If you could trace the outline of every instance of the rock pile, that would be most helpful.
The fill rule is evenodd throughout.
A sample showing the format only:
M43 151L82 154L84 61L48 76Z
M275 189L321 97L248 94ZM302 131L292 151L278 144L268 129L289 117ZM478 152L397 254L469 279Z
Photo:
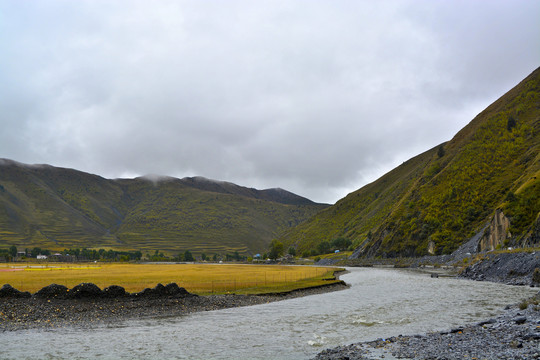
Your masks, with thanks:
M70 289L63 285L53 284L47 286L39 290L33 295L28 292L22 292L14 288L10 284L5 284L0 290L0 298L28 298L32 297L44 299L88 299L111 298L122 298L126 297L141 298L181 297L196 296L190 293L184 288L180 287L175 283L171 283L166 285L158 284L153 288L146 288L140 292L129 294L123 287L116 285L110 286L102 290L96 285L92 283L82 283Z
M28 298L32 295L28 292L22 292L14 288L10 285L9 284L5 284L0 290L0 298Z

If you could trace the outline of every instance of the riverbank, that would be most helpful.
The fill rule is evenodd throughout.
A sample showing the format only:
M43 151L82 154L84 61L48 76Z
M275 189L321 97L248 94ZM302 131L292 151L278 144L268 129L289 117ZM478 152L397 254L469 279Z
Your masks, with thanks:
M507 306L501 315L475 324L470 324L445 331L411 336L397 336L328 349L318 354L315 360L327 360L348 359L352 360L385 359L488 359L540 359L540 292L533 297L516 304ZM535 287L540 287L540 252L502 252L486 254L478 260L462 268L458 277L474 280ZM409 259L407 266L415 268L436 264L438 268L442 264L450 267L463 266L465 256L471 254L463 251L459 258L456 254L437 257L426 257L412 261ZM396 263L401 265L403 261Z
M503 283L511 285L519 285L540 287L540 252L503 252L501 253L488 253L480 260L468 266L460 273L460 277L482 281L487 281Z
M354 360L393 359L495 359L540 359L540 292L537 295L519 304L508 306L502 315L477 323L439 332L410 336L398 336L324 350L316 356L313 360L330 360L345 359Z
M343 281L322 286L296 290L284 293L259 295L237 295L233 294L200 296L189 293L175 284L166 286L160 285L153 289L146 289L136 294L127 294L118 287L110 287L110 296L106 295L108 289L101 290L91 284L85 284L78 295L65 295L70 292L50 286L42 295L16 292L18 290L5 286L1 289L10 296L3 296L0 302L0 331L13 331L38 328L45 329L64 327L93 327L101 324L114 323L131 319L149 317L156 317L179 316L195 312L217 310L235 307L255 305L304 296L319 294L349 288ZM98 295L96 288L100 291Z

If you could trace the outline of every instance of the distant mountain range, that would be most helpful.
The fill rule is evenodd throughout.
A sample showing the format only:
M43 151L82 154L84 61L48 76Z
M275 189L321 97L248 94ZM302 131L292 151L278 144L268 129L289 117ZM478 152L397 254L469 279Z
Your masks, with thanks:
M537 69L519 84L483 111L449 141L409 160L372 183L352 193L307 221L289 230L280 238L286 246L295 246L302 252L316 248L319 243L342 237L352 240L360 255L390 257L449 253L475 235L480 236L479 251L514 246L540 246L540 69Z
M60 250L66 248L110 248L122 250L161 251L172 254L189 250L194 253L223 254L236 251L246 255L264 251L271 240L285 230L298 224L329 205L318 204L282 189L257 190L225 182L211 180L199 177L181 179L152 175L131 179L109 179L75 170L44 165L28 165L5 159L0 159L0 244L7 247L13 245L23 249L37 247Z

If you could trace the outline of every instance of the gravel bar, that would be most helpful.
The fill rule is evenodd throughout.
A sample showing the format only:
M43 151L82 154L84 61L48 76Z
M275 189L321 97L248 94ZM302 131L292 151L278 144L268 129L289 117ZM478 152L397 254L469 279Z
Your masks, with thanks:
M88 289L102 292L97 296L81 292L76 297L74 289L71 289L70 297L53 295L54 291L50 291L44 296L32 295L28 293L23 293L7 285L0 289L0 332L39 328L78 327L93 327L100 324L115 323L125 320L148 317L180 316L194 312L208 311L267 303L286 299L335 291L344 289L348 287L343 281L313 288L297 290L285 293L261 295L237 295L233 294L221 295L199 296L188 293L174 284L170 284L166 286L160 285L153 289L146 289L139 293L110 296L101 295L108 289L102 291L93 284L79 284L80 289ZM175 285L178 292L169 294L165 292L171 285Z

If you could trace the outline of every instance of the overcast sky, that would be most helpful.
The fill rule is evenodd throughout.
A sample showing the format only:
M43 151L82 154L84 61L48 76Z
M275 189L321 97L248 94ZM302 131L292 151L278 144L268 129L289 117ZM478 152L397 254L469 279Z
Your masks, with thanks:
M280 187L319 202L333 203L408 159L451 138L477 114L540 65L540 0L476 1L374 1L293 1L199 1L134 0L124 1L36 1L0 0L0 156L26 163L42 163L73 168L111 178L156 174L180 177L197 175L259 189Z

